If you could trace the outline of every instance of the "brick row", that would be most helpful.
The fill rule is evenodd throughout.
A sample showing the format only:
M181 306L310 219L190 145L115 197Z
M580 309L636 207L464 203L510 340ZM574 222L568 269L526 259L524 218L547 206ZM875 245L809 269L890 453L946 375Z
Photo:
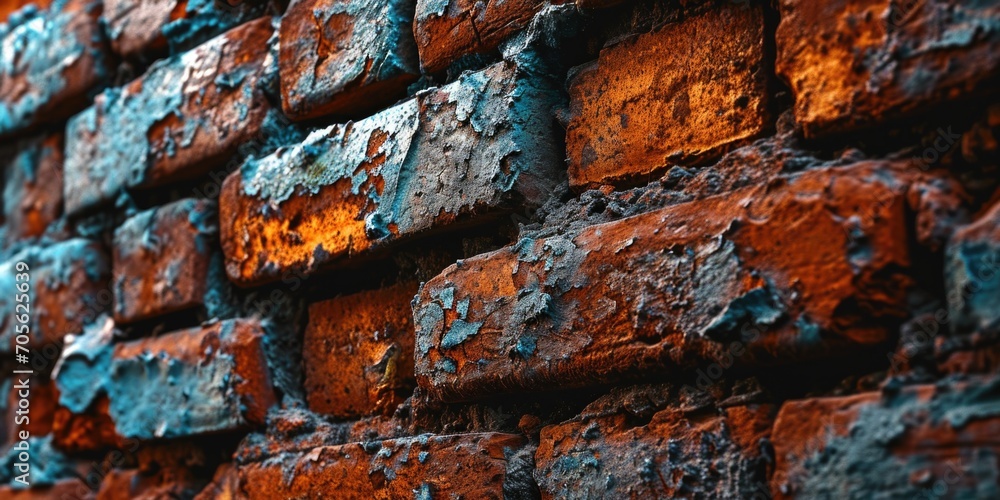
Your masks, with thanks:
M381 108L404 96L407 85L416 80L419 74L417 55L412 33L413 1L385 0L370 1L358 0L293 0L283 17L280 32L280 69L282 92L282 109L292 119L304 119L330 114L338 116L354 116Z
M161 53L169 47L173 53L187 49L240 24L260 15L263 11L263 6L246 3L233 7L219 2L207 0L165 0L152 2L139 0L104 0L104 12L102 17L107 26L111 48L118 54L130 60Z
M492 433L433 436L426 435L378 442L319 447L306 452L284 454L276 459L239 465L241 490L252 498L317 498L326 496L335 491L348 492L350 496L358 498L448 498L475 493L476 498L526 498L516 487L527 479L530 483L531 463L512 459L518 451L526 446L526 440L520 435Z
M935 385L918 385L887 393L863 393L852 396L810 399L786 402L778 413L773 432L773 442L776 462L771 484L775 498L816 498L865 496L877 491L888 497L989 498L1000 494L994 462L990 458L998 452L997 433L1000 429L1000 416L997 412L997 381L993 379Z
M461 261L424 285L414 303L417 383L445 400L475 398L499 392L581 386L690 367L700 362L718 362L725 367L797 362L884 343L893 335L892 324L905 316L906 292L912 285L908 239L913 221L909 219L907 193L916 169L909 163L864 162L848 166L814 169L748 188L546 238L525 237L514 246Z
M42 124L60 122L86 106L91 92L98 90L110 79L110 64L103 32L99 24L101 2L94 0L51 0L39 6L33 3L17 2L13 5L22 7L9 13L0 25L0 137L30 129Z
M768 457L765 451L773 422L774 407L770 405L735 406L722 409L715 414L693 417L687 416L661 387L640 386L601 398L571 420L542 428L536 458L536 478L543 498L768 498Z
M566 139L570 184L578 189L607 184L645 183L661 174L673 165L698 163L718 156L727 150L759 136L769 128L770 117L763 14L762 6L731 6L717 9L631 37L601 51L598 60L579 69L570 82L570 118Z
M58 133L43 137L30 139L18 142L10 149L4 148L4 164L1 168L4 173L4 189L0 198L3 204L3 219L7 227L6 246L18 240L40 237L46 229L62 215L63 175L63 135Z
M275 71L273 58L269 58L269 39L272 33L271 19L263 18L243 25L213 39L184 54L154 64L146 74L121 89L111 89L97 97L95 104L72 119L67 128L65 170L65 201L67 214L76 214L114 200L126 188L151 187L204 174L226 159L240 145L256 137L269 108L262 82Z
M218 219L216 203L210 200L184 199L161 207L136 214L115 230L113 255L114 317L117 322L131 322L203 305L214 300L219 300L226 284L224 276L221 252L218 248Z
M776 35L777 54L776 71L790 85L795 97L795 117L806 136L813 137L871 126L925 111L951 100L995 93L1000 55L1000 35L995 30L983 28L1000 22L1000 6L988 2L957 5L944 0L921 2L891 2L887 0L839 0L820 4L807 0L783 0L779 3L781 19Z
M538 76L525 74L511 63L499 63L479 72L466 74L452 84L425 93L363 120L314 132L303 144L258 160L250 160L226 180L220 199L220 219L231 222L220 227L229 278L243 286L273 281L290 272L302 276L341 263L349 256L371 255L393 243L474 219L480 222L521 207L541 204L560 177L552 132L552 109L555 97Z
M398 405L408 396L415 384L413 364L413 330L411 302L418 289L418 283L408 282L377 290L358 293L311 304L308 311L309 317L303 341L303 367L307 399L311 410L341 418L366 416L377 412L391 415Z
M251 424L262 424L268 409L275 401L275 395L263 349L264 334L259 323L243 320L228 320L201 327L179 331L153 338L140 339L115 345L105 389L110 401L110 414L120 436L144 440L186 436L244 428Z
M33 349L39 349L49 344L61 344L64 335L81 333L85 325L93 321L101 314L110 310L112 299L109 286L110 264L108 256L96 242L77 238L41 247L29 247L19 252L0 265L0 286L9 292L0 297L0 352L11 353L15 342L15 325L24 324L16 319L24 312L17 310L18 301L15 293L18 273L17 264L24 261L29 267L30 285L28 295L30 306L28 314L29 346Z

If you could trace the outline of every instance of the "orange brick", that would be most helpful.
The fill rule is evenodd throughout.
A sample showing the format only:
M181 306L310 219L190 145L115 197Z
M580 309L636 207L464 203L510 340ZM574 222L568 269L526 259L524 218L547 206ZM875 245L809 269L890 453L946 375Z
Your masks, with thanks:
M914 386L890 393L865 393L843 397L819 398L787 402L782 406L774 426L773 437L776 463L771 485L776 498L813 498L862 496L876 491L893 498L933 496L951 498L987 498L995 496L998 490L995 467L982 457L992 456L1000 450L994 438L1000 430L1000 419L995 411L980 411L997 404L997 379L975 379L968 382Z
M997 68L1000 63L1000 33L982 27L1000 22L1000 7L990 2L957 4L943 0L920 2L892 2L888 0L838 0L827 2L814 2L810 0L781 0L780 5L781 22L777 30L777 73L788 82L795 96L795 118L807 137L861 129L916 114L956 99L970 99L996 91Z
M760 185L542 239L523 238L517 245L461 261L424 285L414 303L417 382L444 400L471 399L494 393L584 386L715 362L723 366L755 366L798 361L882 345L895 333L891 325L905 316L906 292L913 284L907 269L911 262L908 234L907 193L913 165L870 162L844 167L810 170Z
M370 443L356 443L315 448L311 451L282 455L280 460L269 460L240 465L241 490L251 498L281 498L322 497L334 491L347 492L357 498L448 498L454 496L474 494L477 498L505 498L505 486L512 476L530 475L530 468L525 470L524 463L510 461L510 457L526 444L524 437L508 434L486 433L474 434L416 437Z
M89 100L88 93L99 89L110 80L108 51L99 20L102 2L94 0L51 0L28 3L16 0L13 6L22 8L15 11L7 6L0 7L0 14L6 14L0 21L0 137L27 131L43 124L59 123L85 107Z
M580 189L601 185L646 183L676 164L692 164L716 157L728 150L759 136L770 127L768 87L764 42L764 15L761 7L729 6L634 36L602 50L597 61L581 69L570 83L571 115L566 141L571 186Z
M209 200L184 199L161 207L136 214L116 229L113 256L113 281L115 293L115 321L130 322L203 305L209 292L224 285L213 281L223 277L221 252L218 248L218 225L216 202ZM213 277L213 266L218 269Z
M251 424L262 424L266 413L276 400L263 350L263 333L258 323L244 320L227 320L207 326L174 332L166 335L117 344L114 350L110 376L106 388L110 401L110 414L122 437L146 440L194 435L220 431L241 429Z
M418 236L475 223L491 222L499 216L542 203L561 177L552 134L553 92L540 80L509 63L499 63L477 73L467 73L453 83L425 93L363 120L316 131L302 144L259 160L250 160L226 180L220 198L220 220L231 221L220 228L228 276L239 285L254 285L274 281L289 273L301 276L344 264L348 258L359 259Z
M292 0L281 22L280 69L282 88L282 108L292 119L305 119L324 115L351 116L380 109L404 96L407 86L418 78L419 72L416 50L412 35L413 2L394 0Z
M180 52L253 18L259 16L264 10L260 5L243 4L236 7L224 6L220 2L200 0L162 0L154 1L132 0L104 0L103 18L107 24L112 50L128 59L138 59L144 56L156 55L170 47L174 53Z
M203 175L227 159L237 148L257 134L270 107L261 82L275 71L273 60L268 59L272 30L270 17L245 24L213 39L188 52L153 65L145 75L121 89L111 89L97 97L95 104L72 119L67 127L65 171L65 200L67 213L76 214L112 201L125 189L151 187Z
M373 291L364 292L315 303L309 306L309 319L303 343L303 361L308 402L311 410L341 418L351 418L378 413L390 415L409 394L415 384L413 372L413 329L411 303L419 284L411 282Z
M4 218L7 226L6 245L8 246L16 240L40 237L49 225L56 221L62 214L63 172L63 134L57 133L40 138L21 141L16 146L16 150L8 152L12 157L5 156L5 184L2 196Z

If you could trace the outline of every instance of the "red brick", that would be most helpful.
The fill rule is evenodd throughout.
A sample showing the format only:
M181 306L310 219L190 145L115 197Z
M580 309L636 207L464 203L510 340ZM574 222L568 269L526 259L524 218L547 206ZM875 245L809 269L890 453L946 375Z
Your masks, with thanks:
M774 426L773 439L776 461L771 490L777 498L843 498L863 496L875 491L893 498L934 496L952 498L986 498L995 496L999 488L995 464L988 457L1000 452L995 437L1000 429L1000 418L995 410L997 381L976 379L968 382L907 387L896 393L865 393L844 397L811 399L787 402L782 406Z
M72 119L66 129L65 196L66 212L74 214L114 200L125 188L151 187L204 174L224 161L240 146L258 133L269 107L262 84L275 70L268 43L272 30L270 17L240 26L188 52L153 65L147 73L122 89L112 89L98 96L94 105Z
M887 0L839 0L827 2L804 0L781 0L780 5L781 22L777 31L777 73L787 81L795 96L795 117L807 137L812 137L862 128L913 115L958 98L970 98L995 90L1000 51L1000 33L982 27L1000 22L1000 7L991 3L956 4L942 0L922 2L891 2Z
M242 320L228 320L202 327L179 331L157 337L122 343L115 346L110 376L106 389L110 400L110 413L122 437L146 440L184 436L244 428L248 425L263 423L266 411L276 401L263 348L263 333L259 323Z
M109 402L106 396L98 396L90 408L82 413L75 413L62 406L55 408L52 425L53 442L56 447L68 453L74 454L92 452L108 449L114 449L123 448L126 442L117 432L109 413Z
M232 464L227 463L220 466L217 470L211 483L195 496L193 500L233 500L238 498L242 498L239 488L239 477L237 468Z
M315 303L309 306L309 319L303 343L303 362L307 399L311 410L340 418L350 418L379 413L390 415L409 394L415 384L413 372L413 327L410 303L419 288L417 283L411 282L373 291L368 291Z
M419 77L418 61L412 31L413 3L404 1L389 0L292 0L281 22L280 67L283 111L293 119L311 118L324 115L351 116L376 110L394 102L405 95L406 87Z
M702 162L761 135L769 128L768 87L764 42L764 17L761 7L729 6L634 36L601 51L598 60L580 70L570 83L571 114L566 140L571 185L578 189L611 183L616 184L644 183L658 176L674 165Z
M222 7L220 3L213 1L185 0L163 0L153 1L131 0L104 0L103 18L107 24L112 49L123 57L134 59L164 51L170 45L174 52L187 48L260 15L263 9L256 5L241 5L237 7Z
M424 436L370 443L357 443L316 448L308 452L281 455L280 459L244 464L239 467L242 492L252 498L320 498L338 490L359 498L449 498L453 495L469 495L474 493L477 498L504 498L504 485L514 475L530 474L530 470L521 470L525 464L511 461L510 457L526 444L524 437L508 434L485 433L441 436Z
M115 231L113 258L113 281L115 293L115 321L129 322L153 317L202 305L213 286L211 282L213 266L220 266L217 274L221 275L221 253L217 250L218 225L216 202L209 200L185 199L158 208L139 213L126 221Z
M7 245L17 240L40 237L47 227L59 218L62 213L63 171L63 134L57 133L42 138L27 140L18 143L15 151L7 152L13 156L5 156L5 186L2 196L4 217L7 228Z
M96 496L96 500L156 499L192 498L204 486L204 482L199 480L186 471L169 468L164 468L152 473L147 473L136 469L122 470L111 470L102 480Z
M88 93L105 84L109 77L106 45L99 22L101 2L94 0L51 0L42 3L41 9L35 5L27 5L13 13L9 13L0 25L0 122L0 137L21 132L43 124L60 122L86 106L88 101ZM24 3L19 0L13 4L19 6Z
M495 49L507 38L527 26L533 17L546 3L533 0L516 0L492 3L476 2L472 0L417 0L414 24L414 33L423 70L429 73L436 73L444 70L452 63L463 56L488 52Z
M668 372L707 361L727 366L756 366L830 356L886 343L894 333L891 325L904 317L906 291L911 287L907 188L917 170L908 163L865 162L846 167L816 169L772 180L768 186L760 185L542 239L523 238L517 245L459 262L425 284L414 303L417 382L445 400L467 399L503 391L550 389L602 383L645 373Z
M110 267L107 256L99 245L90 241L77 238L43 247L28 247L0 265L0 285L11 293L0 296L0 325L4 334L0 337L0 352L12 352L15 340L15 326L20 324L15 317L22 313L16 310L16 298L14 294L17 262L25 262L30 269L30 310L28 315L29 345L32 349L40 349L49 344L61 344L64 335L81 333L85 325L110 309L111 295L108 286Z
M289 273L301 276L385 249L392 244L452 226L490 221L513 210L540 204L558 181L559 162L553 147L550 92L535 79L507 63L500 63L477 73L468 73L452 84L433 90L363 120L315 132L302 144L259 160L251 160L225 181L220 199L220 219L234 222L221 225L221 234L229 278L241 285L262 284Z
M770 433L775 408L769 405L741 406L721 409L715 414L688 416L669 405L636 405L634 401L657 401L644 388L627 392L624 397L605 397L588 407L581 415L563 423L547 426L541 430L539 446L535 456L536 476L543 498L756 498L766 498L770 495L767 483L767 457L763 452Z

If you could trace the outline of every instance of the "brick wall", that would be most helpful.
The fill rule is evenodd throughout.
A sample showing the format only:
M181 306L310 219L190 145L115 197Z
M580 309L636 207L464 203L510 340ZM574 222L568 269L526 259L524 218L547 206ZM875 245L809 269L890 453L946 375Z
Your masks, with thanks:
M470 0L9 0L0 5L0 432L0 496L7 498L869 498L995 498L1000 496L1000 85L1000 2L852 0L595 0L474 2ZM30 315L21 320L14 289L21 261L31 268ZM28 364L14 358L19 343L32 350ZM26 393L16 369L33 369ZM28 466L30 487L17 480Z

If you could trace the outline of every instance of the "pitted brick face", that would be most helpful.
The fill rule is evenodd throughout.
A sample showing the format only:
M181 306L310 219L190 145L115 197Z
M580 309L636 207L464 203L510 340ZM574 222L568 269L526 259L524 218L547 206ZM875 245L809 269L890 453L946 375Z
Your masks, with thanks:
M1000 58L1000 7L991 2L979 2L957 5L941 0L922 2L892 2L888 0L842 0L818 3L807 0L781 0L780 5L781 21L776 34L778 57L775 70L790 86L795 96L795 117L807 136L819 136L883 124L890 120L917 115L922 111L953 100L974 98L995 93L998 81L997 70Z
M252 139L259 129L270 106L260 85L277 64L270 55L268 41L272 34L270 17L244 24L190 51L156 63L140 78L122 89L112 89L98 96L94 105L72 119L67 128L65 173L67 186L65 194L66 210L72 215L113 201L126 189L156 186L205 174L234 153L239 145Z
M103 20L107 24L111 47L115 52L128 59L137 59L150 56L168 49L172 52L179 52L193 47L242 23L259 16L265 9L257 2L244 3L237 6L229 6L213 0L104 0Z
M391 414L415 385L413 374L413 325L410 304L418 288L418 283L408 282L373 291L368 291L310 304L309 321L304 336L303 358L306 389L310 410L340 418L366 416L377 412Z
M103 32L99 25L101 2L93 0L52 0L41 5L31 2L8 14L5 19L0 19L0 138L45 124L59 123L86 106L91 93L99 91L110 78L108 52Z
M226 180L220 199L221 220L233 222L221 226L228 276L239 284L252 285L275 281L288 274L308 274L343 263L349 256L369 255L404 240L457 225L488 221L500 215L542 204L560 179L550 114L555 102L551 88L509 63L499 63L484 70L466 74L450 85L420 93L414 98L358 122L333 126L314 132L302 144L259 160L250 160Z
M769 126L769 89L766 65L763 8L731 6L717 11L713 11L639 35L602 50L597 62L580 69L570 82L571 114L566 141L571 186L579 189L607 184L643 184L661 175L671 166L703 162L761 135Z
M328 115L353 117L362 113L375 111L405 96L406 87L419 76L416 48L412 35L413 2L408 0L296 0L290 3L282 22L280 59L283 109L288 116L299 119Z
M890 338L893 318L902 318L907 290L912 286L910 248L900 243L908 238L907 203L908 165L864 164L806 172L760 186L543 239L525 238L513 246L455 264L423 287L414 305L418 383L446 400L460 400L503 391L569 387L620 380L635 372L668 372L729 358L731 349L739 348L738 364L767 365L879 345ZM849 303L869 311L860 316ZM886 322L871 323L874 314Z
M44 234L49 226L55 223L62 214L63 184L63 134L53 134L48 136L19 141L9 148L0 151L3 156L5 179L3 192L0 198L3 203L3 211L7 229L6 241L1 242L6 246L18 240L38 238Z
M113 283L115 295L114 317L118 322L131 322L203 305L212 293L219 293L219 284L212 282L222 274L221 253L218 249L218 221L216 203L207 200L185 199L151 210L136 214L116 229L113 256ZM213 276L213 267L218 269Z

